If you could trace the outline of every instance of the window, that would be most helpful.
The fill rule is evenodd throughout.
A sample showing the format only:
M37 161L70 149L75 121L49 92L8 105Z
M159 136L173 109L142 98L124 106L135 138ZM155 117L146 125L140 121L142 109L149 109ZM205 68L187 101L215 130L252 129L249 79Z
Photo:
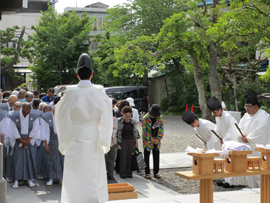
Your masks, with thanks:
M129 91L124 91L123 95L123 99L125 99L129 97L134 98L132 99L138 98L137 91L138 90L131 90Z
M94 21L93 26L93 30L98 30L99 26L97 25L99 25L99 21L97 17Z
M147 89L140 89L140 98L144 98L148 95L145 94L145 90Z
M107 96L108 95L112 95L115 100L121 100L121 90L110 90L106 91Z

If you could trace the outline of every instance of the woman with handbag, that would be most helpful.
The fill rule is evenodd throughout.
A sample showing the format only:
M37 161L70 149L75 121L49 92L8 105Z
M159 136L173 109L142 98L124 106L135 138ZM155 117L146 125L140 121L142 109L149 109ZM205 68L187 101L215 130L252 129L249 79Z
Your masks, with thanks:
M144 158L146 166L145 171L146 174L144 178L151 179L150 169L149 166L149 162L150 152L152 151L153 155L154 177L157 178L162 178L159 174L159 158L160 152L161 140L164 136L164 130L163 119L162 119L159 105L155 104L153 104L149 111L144 117L142 123L142 136L144 151Z
M132 169L131 165L132 161L132 154L134 150L134 147L138 147L138 139L139 137L137 131L136 122L131 117L132 112L132 108L130 106L126 106L121 110L123 117L119 118L118 121L118 127L117 136L116 134L117 140L116 146L117 148L120 144L121 150L119 150L119 161L120 177L124 179L128 177L129 178L133 178L132 173Z

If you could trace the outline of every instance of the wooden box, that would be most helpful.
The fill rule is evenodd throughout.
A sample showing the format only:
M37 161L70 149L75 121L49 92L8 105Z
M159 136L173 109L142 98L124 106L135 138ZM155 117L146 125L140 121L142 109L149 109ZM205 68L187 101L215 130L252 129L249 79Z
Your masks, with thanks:
M226 161L225 159L217 158L218 159L214 159L214 173L224 173L224 170L225 166L224 166Z
M119 183L117 184L108 184L108 187L109 201L115 200L132 199L138 198L137 193L135 190L134 186L128 183Z
M260 157L253 156L255 157L248 157L247 160L247 170L260 170L261 168L262 158Z
M264 169L270 170L270 149L266 149L255 147L255 151L257 151L261 152L262 162L261 168Z
M247 154L252 154L252 150L247 150L249 151L229 151L229 159L226 155L225 160L226 158L225 170L229 172L243 172L247 171L247 166L248 168L247 161Z
M193 156L193 173L199 175L210 175L214 173L214 157L219 156L219 154L217 153L189 153L187 154Z

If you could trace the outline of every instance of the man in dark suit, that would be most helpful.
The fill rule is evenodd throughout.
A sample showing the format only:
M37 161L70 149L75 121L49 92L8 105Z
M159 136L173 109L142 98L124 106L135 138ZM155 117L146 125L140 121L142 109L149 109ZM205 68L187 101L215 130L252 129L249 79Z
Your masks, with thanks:
M8 111L12 111L12 107L14 106L15 102L19 101L18 100L18 97L14 95L10 95L8 99L8 101L9 102L0 104L0 109Z

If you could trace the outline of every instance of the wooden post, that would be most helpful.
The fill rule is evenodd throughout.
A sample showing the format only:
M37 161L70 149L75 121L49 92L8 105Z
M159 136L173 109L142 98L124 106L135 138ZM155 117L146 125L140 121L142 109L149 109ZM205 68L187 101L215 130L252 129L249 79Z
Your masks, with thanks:
M3 177L3 145L4 144L0 143L0 202L2 203L6 203L7 201L6 202L7 192L7 185L6 181Z
M200 182L200 203L212 203L213 201L213 179L201 179Z
M269 191L270 185L270 175L266 174L268 175L261 175L261 203L269 203L270 201L270 195Z

